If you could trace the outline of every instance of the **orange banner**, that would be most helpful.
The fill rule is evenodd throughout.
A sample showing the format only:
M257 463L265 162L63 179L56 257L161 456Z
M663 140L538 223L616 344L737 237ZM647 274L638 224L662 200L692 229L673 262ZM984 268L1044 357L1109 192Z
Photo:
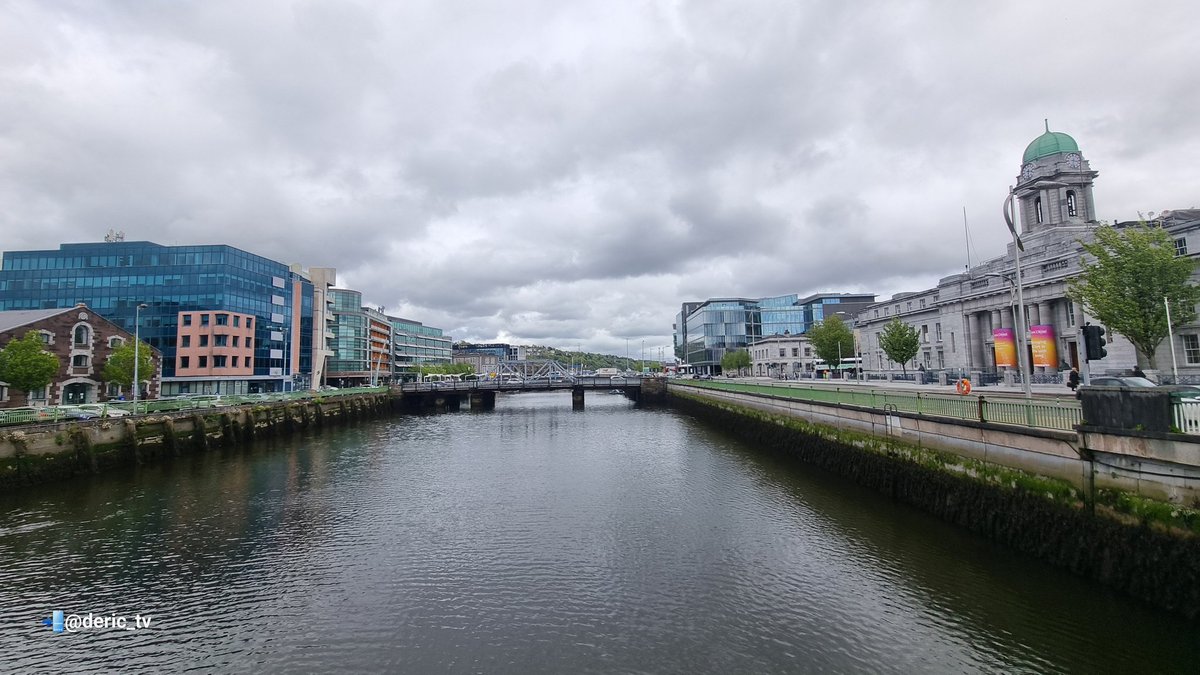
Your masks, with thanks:
M1058 364L1054 327L1050 325L1036 325L1031 327L1032 365L1045 367L1056 368Z
M1013 330L1006 328L993 329L995 359L997 367L1017 367L1018 362Z

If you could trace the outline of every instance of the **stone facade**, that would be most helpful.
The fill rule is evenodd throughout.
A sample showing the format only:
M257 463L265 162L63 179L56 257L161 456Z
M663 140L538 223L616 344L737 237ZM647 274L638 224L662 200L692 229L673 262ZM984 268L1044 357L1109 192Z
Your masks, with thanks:
M1034 383L1062 381L1062 370L1085 365L1080 328L1087 323L1100 324L1067 297L1068 282L1082 271L1083 242L1090 242L1099 226L1093 200L1093 182L1097 175L1069 135L1048 131L1028 146L1012 195L1023 251L1010 242L1004 255L975 265L964 272L942 278L936 287L916 293L904 293L866 308L857 319L867 370L876 373L901 372L901 364L892 363L879 346L879 334L895 316L922 332L922 349L909 367L922 364L928 369L950 371L954 374L991 373L999 377L1006 371L1018 372L1015 348L1006 345L1022 341L1017 329L1023 324L1025 350ZM1092 374L1128 373L1138 362L1135 350L1126 339L1107 330L1107 358L1087 363ZM1173 326L1180 379L1200 376L1200 326ZM1150 219L1170 232L1181 255L1188 255L1188 240L1200 227L1200 211L1178 211ZM1164 344L1155 356L1160 372L1171 373L1170 345ZM1018 299L1016 277L1019 256L1022 304Z
M132 341L135 337L82 304L68 309L0 311L0 349L12 339L24 337L31 330L42 334L46 350L56 355L60 363L59 373L45 390L28 397L26 392L0 385L0 407L96 402L118 399L123 394L130 399L131 392L117 390L115 384L110 387L103 379L103 367L113 350L125 341ZM161 353L156 349L150 348L155 367L153 377L142 380L143 398L157 398L159 390L159 374L161 370Z

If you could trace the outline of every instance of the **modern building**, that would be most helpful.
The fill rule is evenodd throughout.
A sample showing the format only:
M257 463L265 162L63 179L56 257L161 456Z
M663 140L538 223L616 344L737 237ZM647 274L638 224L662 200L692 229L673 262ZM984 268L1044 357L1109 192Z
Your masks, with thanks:
M390 382L391 378L392 362L390 318L377 310L363 306L361 291L334 288L329 290L329 296L332 301L334 321L331 326L334 337L332 343L332 354L326 374L326 383L341 387L364 386Z
M320 354L325 334L319 330L314 344L314 285L305 275L275 261L227 245L167 246L145 241L116 241L63 244L56 250L5 252L0 270L0 310L67 308L81 303L131 333L137 316L144 341L162 352L162 394L197 393L238 393L283 390L295 379L305 380L313 369L314 353ZM204 312L253 317L252 372L245 374L244 341L238 355L237 375L209 365L204 372L197 371L197 360L181 370L178 358L180 317Z
M922 364L929 370L947 369L962 374L978 373L982 379L1016 377L1019 361L1017 344L1024 344L1033 382L1060 382L1063 370L1081 365L1083 355L1079 329L1087 323L1100 324L1067 296L1068 282L1082 272L1083 242L1091 242L1099 225L1092 189L1096 176L1073 137L1048 129L1026 147L1012 193L1022 250L1010 243L1005 254L939 280L938 286L915 293L903 293L870 306L860 313L858 322L867 370L877 372L901 372L901 364L892 363L879 345L879 334L894 317L919 330L922 350L906 370ZM1189 238L1194 240L1200 227L1200 210L1161 213L1150 222L1167 230L1174 239L1177 255L1189 255ZM1195 325L1173 327L1181 377L1200 375L1200 332ZM1089 363L1092 373L1130 371L1137 362L1135 350L1127 340L1108 331L1107 358ZM1159 370L1170 371L1162 365L1169 349L1157 352ZM1017 285L1017 254L1020 259L1020 294ZM1018 336L1018 317L1022 318L1025 334ZM997 204L1004 200L1004 191L998 191ZM1118 228L1134 223L1115 223Z
M874 302L874 294L820 293L801 298L794 294L755 299L743 298L715 298L700 302L684 302L674 324L676 356L702 374L720 373L720 362L726 352L747 348L768 337L804 334L817 323L836 313L852 326L855 317L862 308Z
M106 361L116 348L134 339L134 335L84 305L77 305L69 308L37 309L0 311L0 350L14 339L23 338L30 330L38 333L48 352L57 356L60 364L58 373L49 385L37 391L27 392L10 388L6 382L0 382L0 407L98 402L118 399L126 395L132 398L132 392L104 379L103 374ZM142 379L140 393L149 398L157 397L162 354L156 349L150 347L155 370Z
M527 348L523 346L516 346L505 343L488 343L482 344L460 343L453 345L452 356L454 364L463 363L471 365L475 373L485 376L496 376L500 371L500 364L515 361L525 361L527 357Z
M442 329L424 325L420 322L396 317L389 317L392 330L391 342L392 346L393 376L399 381L415 380L420 367L430 365L449 364L453 362L453 342L452 337L444 335Z

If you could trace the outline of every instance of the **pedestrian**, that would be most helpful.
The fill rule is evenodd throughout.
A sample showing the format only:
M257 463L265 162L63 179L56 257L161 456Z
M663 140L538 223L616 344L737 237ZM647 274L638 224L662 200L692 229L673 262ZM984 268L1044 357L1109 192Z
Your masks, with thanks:
M1078 369L1073 366L1068 376L1067 385L1073 392L1080 385L1080 375Z
M1132 375L1136 377L1146 377L1146 374L1141 370L1139 365L1135 365L1132 371Z

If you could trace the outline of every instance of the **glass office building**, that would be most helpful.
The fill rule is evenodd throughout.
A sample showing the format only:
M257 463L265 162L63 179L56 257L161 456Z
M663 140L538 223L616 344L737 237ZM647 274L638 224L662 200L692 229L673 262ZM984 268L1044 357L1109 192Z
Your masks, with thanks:
M301 382L311 370L313 287L307 279L290 271L287 265L227 245L165 246L150 242L110 242L63 244L56 250L4 252L0 273L0 310L60 308L82 303L133 334L136 309L141 304L139 333L143 340L162 351L162 395L190 392L235 393L288 389L287 376ZM180 312L216 310L256 316L253 376L190 378L176 376L177 323Z
M401 318L391 317L394 373L400 381L415 380L418 367L423 365L450 364L453 359L452 337L443 335L443 329L426 326L419 322Z

